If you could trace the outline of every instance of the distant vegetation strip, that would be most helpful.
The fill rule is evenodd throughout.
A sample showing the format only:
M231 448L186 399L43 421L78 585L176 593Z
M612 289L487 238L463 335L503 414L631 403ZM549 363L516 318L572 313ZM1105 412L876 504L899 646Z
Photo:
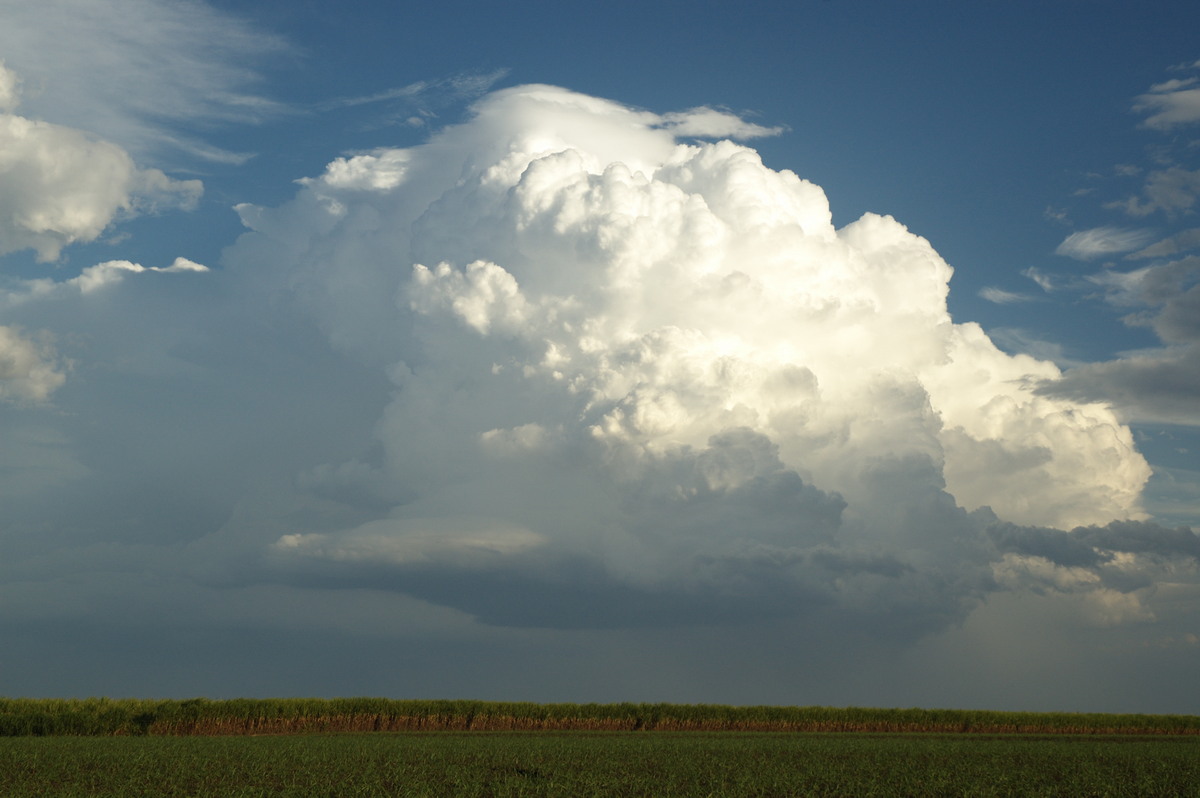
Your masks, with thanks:
M1170 715L1044 713L959 710L648 704L548 704L462 700L396 700L375 698L183 700L118 699L0 699L0 736L218 735L388 731L715 731L1044 734L1200 734L1200 716Z

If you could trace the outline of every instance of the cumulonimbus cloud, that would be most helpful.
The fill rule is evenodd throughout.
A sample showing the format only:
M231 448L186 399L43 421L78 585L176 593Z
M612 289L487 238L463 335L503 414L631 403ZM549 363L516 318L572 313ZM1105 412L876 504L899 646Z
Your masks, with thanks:
M891 217L870 214L837 229L823 190L789 171L769 169L754 150L727 140L683 143L678 139L759 131L710 116L660 115L547 85L496 91L475 104L470 120L435 134L422 146L339 158L281 208L239 207L249 232L227 255L229 271L288 287L340 349L388 373L396 394L377 425L378 457L315 469L301 480L306 490L345 502L367 494L389 511L360 525L280 536L266 553L272 569L317 584L391 586L506 624L595 625L631 623L643 612L658 618L711 618L834 606L867 613L910 607L913 615L941 624L998 584L995 565L1003 555L987 528L996 521L1063 528L1145 517L1138 500L1150 472L1126 428L1105 404L1039 394L1035 387L1062 377L1053 363L1002 353L977 324L955 322L945 307L952 270L928 242Z

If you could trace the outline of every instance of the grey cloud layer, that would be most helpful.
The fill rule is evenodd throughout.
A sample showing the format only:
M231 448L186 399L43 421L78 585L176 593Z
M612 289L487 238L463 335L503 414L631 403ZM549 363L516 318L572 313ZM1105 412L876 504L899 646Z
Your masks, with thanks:
M1101 399L1114 403L1126 420L1194 426L1200 424L1200 315L1200 258L1189 254L1177 260L1163 260L1129 271L1107 270L1091 278L1092 284L1102 287L1109 303L1131 312L1123 318L1128 324L1152 328L1164 346L1104 362L1079 365L1068 371L1061 380L1040 386L1038 391L1047 395L1069 396L1078 400ZM1170 238L1172 248L1192 248L1186 235Z

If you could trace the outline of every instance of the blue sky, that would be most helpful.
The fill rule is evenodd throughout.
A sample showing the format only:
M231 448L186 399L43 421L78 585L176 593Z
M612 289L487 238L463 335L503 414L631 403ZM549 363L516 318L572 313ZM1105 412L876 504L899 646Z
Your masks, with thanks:
M6 518L0 521L0 691L16 695L347 695L949 706L1200 713L1193 674L1200 661L1200 462L1199 59L1190 4L884 2L519 4L454 3L419 9L390 2L0 1L0 458Z

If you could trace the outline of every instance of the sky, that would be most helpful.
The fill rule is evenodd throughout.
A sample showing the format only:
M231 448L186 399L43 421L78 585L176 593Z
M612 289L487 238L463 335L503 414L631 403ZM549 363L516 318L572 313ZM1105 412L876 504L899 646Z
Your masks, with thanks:
M873 1L443 4L297 0L0 0L0 694L15 696L312 696L931 707L1200 714L1200 81L1199 12L1190 3Z

